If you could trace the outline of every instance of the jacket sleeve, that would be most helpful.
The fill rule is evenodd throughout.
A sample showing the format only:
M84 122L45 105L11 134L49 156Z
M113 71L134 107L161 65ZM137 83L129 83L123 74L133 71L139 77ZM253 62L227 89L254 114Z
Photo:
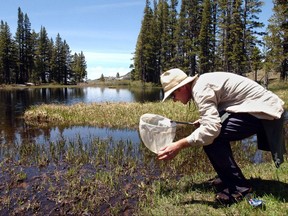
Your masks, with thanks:
M186 138L189 143L194 146L208 145L212 143L216 137L220 134L221 128L221 120L217 108L218 104L218 100L216 95L213 89L207 85L202 88L193 90L193 94L195 102L198 107L200 115L200 127L198 128L191 134Z

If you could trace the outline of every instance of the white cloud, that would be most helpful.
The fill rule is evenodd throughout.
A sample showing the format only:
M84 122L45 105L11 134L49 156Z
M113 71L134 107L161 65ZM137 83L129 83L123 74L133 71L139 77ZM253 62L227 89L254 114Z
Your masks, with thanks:
M84 52L85 57L87 64L87 73L88 79L95 79L100 78L102 74L105 76L116 76L117 72L121 75L119 76L124 75L128 73L131 69L128 67L134 62L131 60L133 56L132 54L122 53L106 53L88 52Z
M92 80L100 78L102 74L106 77L108 76L112 76L115 77L118 72L120 76L122 76L128 73L131 70L127 67L128 68L120 67L104 67L100 66L98 67L93 67L87 68L88 79L90 79Z
M129 53L116 53L98 52L91 52L87 51L89 52L84 52L85 58L88 63L88 60L91 64L91 62L100 63L118 63L124 64L128 63L128 65L131 61L131 57L132 59L133 55ZM129 68L129 65L128 66Z

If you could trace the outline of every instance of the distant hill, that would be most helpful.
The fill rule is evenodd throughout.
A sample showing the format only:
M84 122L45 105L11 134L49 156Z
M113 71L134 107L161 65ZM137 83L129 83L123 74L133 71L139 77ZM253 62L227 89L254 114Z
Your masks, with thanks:
M119 77L120 78L116 78L116 76L107 76L105 77L104 75L104 79L107 81L116 80L130 80L131 78L131 72L128 72L128 73L124 75ZM97 78L99 79L92 80L88 80L88 82L98 81L102 78Z

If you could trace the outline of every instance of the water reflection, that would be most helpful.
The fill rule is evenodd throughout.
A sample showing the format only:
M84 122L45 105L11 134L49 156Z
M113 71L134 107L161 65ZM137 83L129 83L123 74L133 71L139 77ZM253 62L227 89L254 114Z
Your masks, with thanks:
M127 140L131 141L135 145L139 145L140 141L139 136L137 131L133 130L125 130L113 129L101 128L86 126L80 127L82 126L74 126L69 128L59 128L59 127L48 129L40 129L43 133L39 136L35 136L34 141L40 144L48 144L52 140L57 140L62 139L68 142L72 142L76 140L81 140L82 143L87 143L96 138L100 137L105 140L109 140L112 139L117 142L123 140Z
M257 143L257 136L255 135L241 141L242 146L243 150L246 154L249 160L254 163L257 164L258 164L264 161L263 152L262 150L258 150Z
M135 138L138 131L116 130L86 127L56 128L49 128L48 130L40 129L31 129L26 126L24 121L22 118L23 114L28 107L32 105L58 103L70 105L81 102L83 103L102 102L133 102L156 101L162 99L162 93L160 89L144 89L140 88L132 89L124 89L100 87L78 87L76 88L30 88L7 90L0 90L0 143L20 143L25 140L32 141L40 141L44 143L48 140L52 141L59 139L59 134L65 136L66 138L73 139L75 134L81 134L81 137L84 137L87 131L92 135L106 138L107 134L116 139L124 137L131 139L136 142ZM139 143L139 137L137 142Z
M14 145L19 145L24 142L35 142L42 145L46 145L50 142L57 142L60 140L65 140L69 143L79 139L82 143L87 143L96 137L102 139L112 139L116 142L120 140L128 140L135 145L139 146L140 140L139 135L137 130L120 130L83 126L74 126L66 128L55 127L43 129L39 128L28 128L22 118L24 111L30 106L40 104L59 103L68 105L77 103L110 102L134 102L157 101L161 100L162 94L161 89L151 89L147 90L139 88L134 90L128 89L122 89L99 87L82 87L80 88L29 88L13 90L0 90L0 151L4 151L2 148L5 144ZM264 160L263 152L257 151L256 138L254 137L242 141L243 150L248 153L247 156L252 162L259 163ZM0 157L3 154L0 152Z

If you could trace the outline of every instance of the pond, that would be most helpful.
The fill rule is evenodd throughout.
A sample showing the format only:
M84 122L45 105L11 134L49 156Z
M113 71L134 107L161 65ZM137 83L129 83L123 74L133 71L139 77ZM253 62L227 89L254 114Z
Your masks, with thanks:
M116 140L129 139L134 143L140 143L138 132L134 130L114 130L106 128L88 127L83 127L77 126L66 128L54 128L31 130L26 126L22 117L26 109L32 105L57 103L69 105L81 102L83 103L104 102L133 102L156 101L162 99L162 94L161 89L157 88L148 90L142 89L136 89L134 90L122 88L124 89L101 87L82 87L66 88L29 88L6 90L0 90L0 123L1 121L0 128L1 133L0 142L1 144L8 143L22 143L26 139L33 140L39 143L44 143L52 141L57 141L57 139L62 138L72 141L80 138L84 143L88 138L98 137L104 139L112 138Z
M41 215L80 215L85 214L90 215L131 215L139 209L137 203L152 197L159 186L158 180L164 184L170 185L170 180L176 179L178 184L178 180L183 174L188 175L191 180L189 187L193 188L194 176L206 172L210 178L214 170L204 155L202 148L189 148L171 162L160 163L152 152L148 151L142 144L137 130L124 130L83 126L36 128L29 128L22 117L26 109L34 105L56 103L69 105L77 103L112 102L134 102L159 101L163 96L160 89L145 90L139 89L138 90L92 87L80 87L78 88L30 88L7 90L0 90L0 189L0 215L33 215L36 211ZM242 159L241 164L243 160L258 163L263 161L267 155L256 150L254 137L232 146L236 153L236 159ZM186 134L185 127L177 128L177 132L182 135ZM167 191L171 190L169 185ZM166 178L171 179L165 182ZM199 186L195 186L198 191Z

